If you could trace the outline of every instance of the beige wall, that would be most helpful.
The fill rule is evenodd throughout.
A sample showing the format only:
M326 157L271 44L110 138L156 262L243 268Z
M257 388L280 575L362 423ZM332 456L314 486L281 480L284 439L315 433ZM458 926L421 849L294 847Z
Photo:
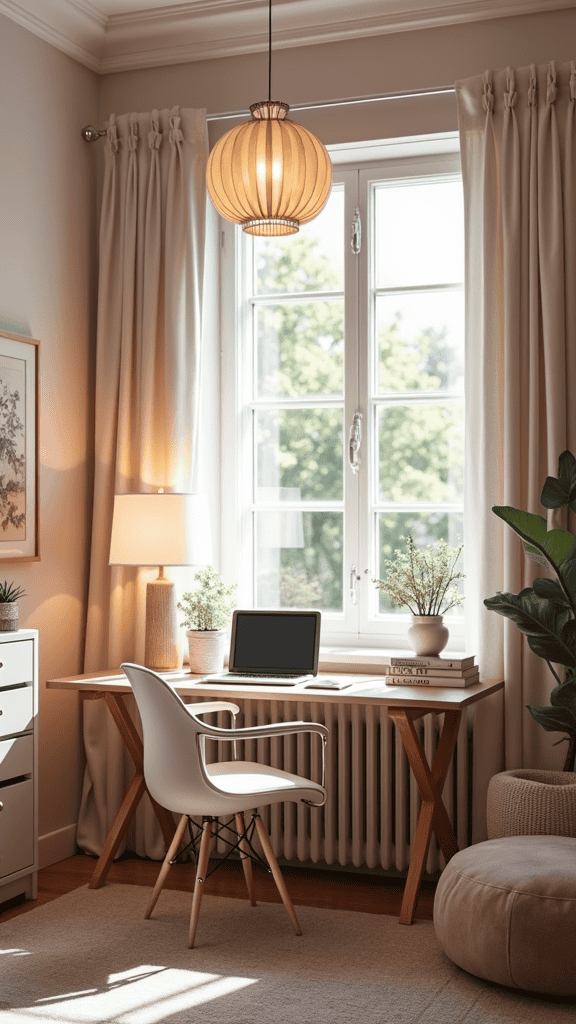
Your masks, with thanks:
M41 846L41 856L58 849L58 839L70 841L76 819L81 775L80 718L77 697L44 689L45 679L77 673L81 668L86 593L91 452L91 392L92 326L94 318L95 200L93 162L79 133L84 124L97 118L98 76L0 15L0 93L2 97L2 155L0 169L0 329L40 339L40 562L1 566L2 578L14 579L28 594L20 603L20 624L40 630L40 835L66 830Z
M573 59L576 34L576 9L472 23L277 51L273 54L273 97L292 104L452 85L456 80L482 73L487 67L498 68ZM99 103L100 123L104 122L112 111L117 113L177 105L207 108L209 113L247 109L250 104L267 96L267 53L246 55L103 76ZM376 139L457 129L455 99L451 97L370 105L299 114L297 119L318 133L326 144L364 139ZM210 125L211 143L234 122L220 122Z

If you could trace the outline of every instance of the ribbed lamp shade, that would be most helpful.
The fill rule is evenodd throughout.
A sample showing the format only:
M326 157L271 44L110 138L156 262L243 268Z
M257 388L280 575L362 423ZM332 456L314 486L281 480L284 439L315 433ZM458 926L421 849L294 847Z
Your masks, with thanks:
M318 215L326 203L332 185L332 169L330 159L324 146L310 131L286 118L290 106L282 102L268 101L250 106L252 120L232 129L217 142L210 155L207 170L207 185L210 196L218 212L229 221L242 225L244 232L255 235L275 236L295 234L300 226Z
M115 565L162 566L207 565L212 560L210 520L208 505L204 495L191 493L178 494L170 493L132 493L115 495L109 564Z

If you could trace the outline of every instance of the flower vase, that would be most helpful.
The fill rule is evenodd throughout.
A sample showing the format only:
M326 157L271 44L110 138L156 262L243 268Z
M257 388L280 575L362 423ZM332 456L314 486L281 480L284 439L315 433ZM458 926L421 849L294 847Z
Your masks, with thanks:
M407 632L409 646L417 656L437 656L446 646L449 636L449 629L443 625L443 615L412 615L412 623Z

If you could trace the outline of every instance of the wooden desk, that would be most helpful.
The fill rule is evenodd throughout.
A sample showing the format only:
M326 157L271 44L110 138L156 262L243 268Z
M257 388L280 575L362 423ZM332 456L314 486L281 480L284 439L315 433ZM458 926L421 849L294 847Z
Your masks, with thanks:
M399 734L421 796L421 807L405 887L399 923L411 924L432 833L436 834L446 862L457 852L458 846L441 795L457 737L463 709L502 688L504 682L478 683L466 688L450 688L414 686L386 686L385 677L373 675L345 674L352 685L341 691L306 689L303 683L292 687L252 686L210 683L208 677L199 677L180 671L161 674L182 697L204 697L234 701L239 698L289 701L358 704L385 706ZM135 774L110 831L88 887L97 888L103 885L116 852L126 833L142 795L147 791L144 778L142 743L124 701L124 696L132 692L124 673L109 671L47 681L47 688L76 690L83 700L105 700L135 765ZM432 713L444 713L444 723L434 758L430 766L414 726L415 720ZM171 843L175 829L172 814L152 800L167 846ZM329 678L342 674L330 673Z

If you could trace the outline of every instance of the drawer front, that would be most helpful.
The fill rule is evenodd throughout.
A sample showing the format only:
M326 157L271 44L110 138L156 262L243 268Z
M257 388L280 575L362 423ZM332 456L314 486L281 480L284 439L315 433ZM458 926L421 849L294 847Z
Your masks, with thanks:
M13 785L0 786L0 858L0 877L7 875L30 866L34 863L33 795L33 784L30 779Z
M0 689L5 686L11 686L15 684L33 682L33 640L28 640L0 643Z
M0 691L0 738L33 729L33 686L26 686L11 690Z
M0 782L19 776L32 774L34 750L33 743L33 735L17 737L0 742Z

